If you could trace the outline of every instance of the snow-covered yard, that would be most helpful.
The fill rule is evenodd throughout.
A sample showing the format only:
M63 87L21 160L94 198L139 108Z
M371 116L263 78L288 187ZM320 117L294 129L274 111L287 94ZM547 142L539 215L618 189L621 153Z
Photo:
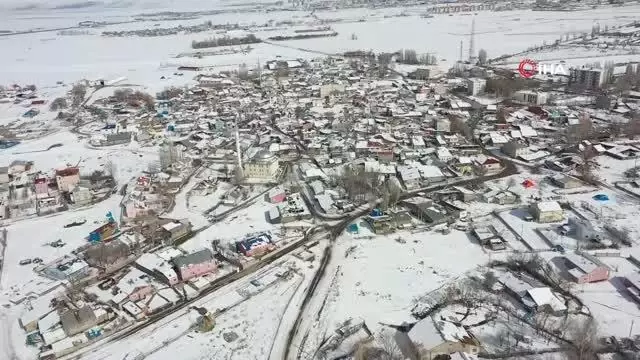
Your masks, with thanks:
M335 296L324 311L334 326L350 317L363 319L375 330L379 323L399 324L409 319L409 311L413 304L414 299L455 279L488 260L488 256L465 232L453 231L447 235L431 232L412 233L408 232L400 232L386 236L377 236L371 239L356 239L349 235L343 235L339 240L333 252L333 258L339 268L335 286ZM398 242L400 238L404 243Z

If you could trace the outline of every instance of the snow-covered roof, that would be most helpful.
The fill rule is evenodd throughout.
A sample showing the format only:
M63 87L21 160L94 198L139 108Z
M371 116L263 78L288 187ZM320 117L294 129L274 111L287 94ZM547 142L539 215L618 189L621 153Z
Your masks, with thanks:
M448 148L442 147L441 147L437 149L437 154L438 158L442 160L444 159L451 158L452 156L452 155Z
M51 312L38 321L38 328L40 332L47 331L52 329L57 326L60 322L60 317L57 311L51 311Z
M125 303L122 306L122 308L128 312L133 315L137 315L143 312L142 311L135 303L134 303L130 301Z
M466 353L468 352L455 352L457 353L450 354L450 356L451 360L476 360L478 359L477 355Z
M529 289L533 288L533 286L527 282L517 277L510 272L499 275L499 280L502 284L513 292L520 296L524 296Z
M537 306L549 305L553 310L558 311L566 310L566 306L556 297L548 287L540 287L538 288L532 288L527 291L528 295L530 296Z
M442 320L435 323L440 332L445 341L457 342L469 337L468 332L461 326L455 324L449 321Z
M504 144L508 142L509 141L507 137L499 133L494 131L495 132L490 132L489 135L493 144Z
M549 155L550 155L550 153L546 151L537 151L533 152L531 151L529 152L523 153L519 155L520 158L526 161L532 161L543 158Z
M632 285L638 289L640 289L640 273L635 272L627 275L625 277L627 281L628 282Z
M523 137L533 137L537 136L537 132L531 127L527 125L519 125L520 133L521 133Z
M209 286L210 284L210 282L203 277L197 277L199 278L190 280L190 282L193 286L193 287L199 291Z
M562 211L562 209L559 203L555 201L543 201L535 204L535 205L538 209L541 212L545 212Z
M181 223L176 221L177 222L171 222L167 223L162 226L163 229L170 232L171 231L181 226L182 225Z
M153 253L144 253L136 260L136 264L146 269L152 270L157 267L164 262L164 260Z
M124 292L121 292L117 294L111 299L115 304L119 304L121 303L128 298L128 294Z
M439 167L432 165L423 165L425 166L421 166L420 171L423 177L428 179L429 178L435 178L444 177L444 175Z
M181 251L176 248L171 247L167 247L156 252L155 253L158 257L166 261L168 261L174 258L175 257L183 255Z
M163 307L168 305L168 301L162 297L156 294L149 300L150 301L146 304L147 308L151 311L154 311L162 308Z
M321 208L324 212L328 212L332 207L334 203L330 195L326 194L322 194L320 195L316 195L315 198L318 202Z
M435 325L435 324L431 317L428 317L415 324L411 330L409 331L408 335L411 340L416 346L421 345L426 349L430 349L443 343L443 339Z
M597 264L588 259L581 256L577 254L571 253L567 253L565 256L566 259L576 266L576 268L584 273L590 273L599 267L599 264Z
M60 327L49 331L47 331L40 329L40 332L42 336L44 344L46 345L50 345L65 338L67 336L62 327Z
M180 300L180 298L174 289L170 288L163 288L158 291L157 294L161 296L165 299L173 303L175 303Z
M417 180L421 178L418 168L410 166L400 166L399 165L398 170L403 181L406 181Z
M196 265L201 264L206 262L210 262L214 260L214 255L210 249L204 248L186 255L182 255L172 259L173 264L179 269L184 267L188 267L192 265Z

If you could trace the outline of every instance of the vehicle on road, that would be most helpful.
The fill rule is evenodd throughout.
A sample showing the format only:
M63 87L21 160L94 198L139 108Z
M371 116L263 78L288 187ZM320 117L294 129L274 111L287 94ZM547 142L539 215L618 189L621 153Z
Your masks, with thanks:
M84 224L88 221L87 220L83 218L81 219L76 219L72 222L65 225L64 224L64 228L69 228L79 226Z

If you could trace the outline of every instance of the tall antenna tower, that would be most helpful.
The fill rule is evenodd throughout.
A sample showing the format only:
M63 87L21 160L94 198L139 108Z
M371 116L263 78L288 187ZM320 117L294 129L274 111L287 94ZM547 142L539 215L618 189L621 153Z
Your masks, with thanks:
M474 65L476 61L475 44L475 16L472 20L472 24L469 43L469 62Z
M463 42L461 39L460 44L460 48L459 61L462 62L463 60Z

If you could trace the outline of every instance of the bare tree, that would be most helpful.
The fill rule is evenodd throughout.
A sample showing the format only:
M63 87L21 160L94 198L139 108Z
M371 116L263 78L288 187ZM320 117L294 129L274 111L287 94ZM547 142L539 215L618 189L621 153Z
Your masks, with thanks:
M569 324L568 331L568 336L571 340L575 349L572 353L569 354L571 360L590 360L597 359L597 322L591 317L581 321L575 321Z
M636 137L634 136L640 135L640 114L633 114L631 119L629 121L626 126L625 133L632 139Z
M133 90L129 88L124 88L126 89L116 89L114 92L113 97L116 101L120 102L124 102L128 100L131 95L133 94Z
M419 63L417 54L415 50L411 49L405 49L398 51L398 60L400 63L409 64L417 64Z
M485 49L480 49L478 55L478 61L480 65L482 65L486 64L487 60L487 53Z
M465 120L460 116L449 114L448 116L450 123L450 131L454 133L458 133L468 139L473 137L472 131Z
M405 359L401 351L393 337L391 331L383 331L377 338L375 342L371 344L361 343L358 347L354 355L354 359L359 360L401 360Z
M570 125L567 131L567 139L570 144L577 144L585 140L590 139L593 134L593 125L588 114L584 113L580 115L578 124L574 125Z
M64 109L68 107L68 105L67 100L63 97L58 97L52 101L49 107L51 111L56 111Z
M382 53L378 55L378 60L379 76L384 77L386 74L388 69L389 69L392 59L393 54L386 53Z
M75 107L82 105L85 99L86 94L87 90L85 85L81 84L76 84L71 88L72 105Z
M170 99L178 97L184 93L183 89L176 87L169 87L165 89L161 92L157 94L156 93L156 98L160 100L170 100Z
M99 243L88 248L85 252L86 259L92 266L106 267L114 263L127 257L130 252L129 247L120 241L112 241L108 243Z
M151 174L156 174L160 172L160 165L159 161L153 161L148 164L147 171Z
M115 179L117 174L117 166L113 161L109 160L108 159L105 163L104 167L105 175L110 176Z
M590 184L595 184L597 181L597 176L593 171L596 164L593 159L598 155L595 150L592 146L588 146L580 152L581 160L581 165L577 168L578 172L584 181Z
M371 199L376 198L381 194L381 187L382 183L381 178L378 173L366 171L363 166L349 166L344 168L343 173L334 179L336 183L344 188L347 193L348 198L357 202L365 202Z

